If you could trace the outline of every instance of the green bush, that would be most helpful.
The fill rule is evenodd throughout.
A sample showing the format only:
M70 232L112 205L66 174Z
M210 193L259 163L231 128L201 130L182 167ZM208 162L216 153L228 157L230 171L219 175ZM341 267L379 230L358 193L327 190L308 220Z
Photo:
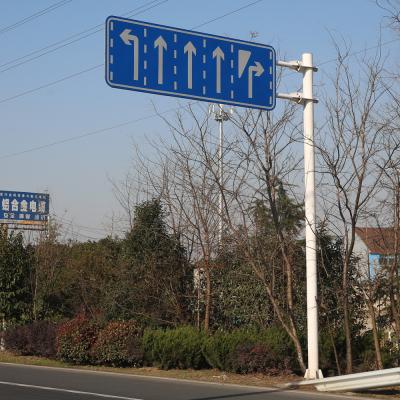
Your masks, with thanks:
M378 367L376 357L373 335L372 331L369 330L358 336L353 340L354 346L354 362L355 366L354 369L356 372L360 372L376 370ZM384 368L390 368L397 367L399 362L399 350L394 342L392 343L388 342L382 343L382 338L380 338L381 342L381 355Z
M231 358L237 347L241 345L255 344L256 340L256 333L252 331L242 330L237 330L230 332L219 331L209 336L204 340L203 351L206 360L211 367L226 371L231 370Z
M345 370L345 351L346 353L345 337L342 329L338 329L330 332L326 329L321 329L319 333L319 365L322 371L324 376L328 377L337 375L341 372ZM338 367L335 355L336 350L339 366Z
M98 337L92 348L91 353L93 359L96 363L117 366L141 366L143 359L143 351L141 347L141 333L136 324L132 321L122 321L120 322L111 322L103 329L99 332Z
M203 333L190 326L185 326L174 329L162 330L145 330L143 338L143 346L145 353L145 359L147 363L158 366L163 369L168 369L172 368L185 369L189 368L198 369L203 368L208 366L202 352L202 348L205 336Z
M275 367L280 369L279 364L284 372L290 369L297 369L298 367L293 344L290 338L286 332L280 327L276 326L272 326L260 332L258 342L266 346L273 353L278 365Z
M214 368L226 371L241 372L261 372L274 374L276 370L287 371L291 368L290 361L293 355L293 349L289 338L285 332L281 329L276 327L271 327L262 331L240 329L230 332L217 332L213 335L208 336L204 342L203 353L208 363Z
M90 320L82 315L80 315L75 318L63 324L61 324L57 330L56 343L57 356L64 361L79 364L91 363L91 348L96 341L101 327L96 321Z

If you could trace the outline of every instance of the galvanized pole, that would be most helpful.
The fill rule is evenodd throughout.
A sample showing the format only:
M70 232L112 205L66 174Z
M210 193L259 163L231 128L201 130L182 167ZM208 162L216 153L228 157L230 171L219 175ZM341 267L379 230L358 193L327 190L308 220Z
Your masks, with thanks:
M306 379L320 379L318 345L318 321L317 298L317 251L316 228L315 176L314 130L313 74L313 58L311 53L305 53L302 55L303 83L303 87L304 147L305 192L306 243L306 266L307 288L307 314L308 368L306 374Z
M219 205L218 210L219 214L218 229L218 242L221 246L221 244L223 233L223 211L224 207L223 200L223 177L224 179L223 169L224 165L223 164L223 152L224 136L223 125L224 121L229 120L229 116L223 109L223 105L219 103L218 107L218 111L214 113L214 118L219 124L219 136L218 159L218 173L219 195Z
M220 185L219 192L219 232L219 243L221 246L223 227L223 195L222 193L223 183L223 133L224 135L223 128L223 107L224 106L220 105L220 111L221 117L219 123L219 187Z

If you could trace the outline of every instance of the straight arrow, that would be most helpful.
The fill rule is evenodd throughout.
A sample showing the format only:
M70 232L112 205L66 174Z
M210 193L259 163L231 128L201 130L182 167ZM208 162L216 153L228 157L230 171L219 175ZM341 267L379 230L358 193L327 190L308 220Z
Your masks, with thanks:
M217 93L221 93L221 60L224 60L224 54L220 47L218 47L212 52L213 58L216 58L216 91Z
M121 38L126 45L132 45L132 40L134 43L134 61L133 74L133 78L134 80L138 80L139 70L139 40L137 36L133 35L131 35L131 30L129 29L125 29L120 35Z
M194 45L193 45L191 41L189 41L184 47L184 51L185 55L187 52L188 62L188 83L187 85L189 89L192 89L193 84L192 75L193 77L192 65L193 67L192 60L194 54L196 57L196 49Z
M159 36L154 42L154 48L158 48L158 84L163 84L163 53L167 48L167 44L162 36Z
M248 70L248 98L252 98L253 96L253 72L255 72L255 76L259 77L264 72L264 68L262 66L260 62L256 61L255 64L255 65L249 67Z

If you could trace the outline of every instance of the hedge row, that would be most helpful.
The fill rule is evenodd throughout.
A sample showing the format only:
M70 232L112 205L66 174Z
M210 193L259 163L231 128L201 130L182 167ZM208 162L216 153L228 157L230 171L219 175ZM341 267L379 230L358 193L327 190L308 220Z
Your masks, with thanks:
M5 343L7 348L17 354L53 357L73 364L96 364L118 366L155 366L165 369L177 368L186 369L216 368L221 370L242 373L258 372L272 375L283 371L288 372L292 368L293 352L288 336L277 328L270 328L261 332L242 330L230 332L219 332L209 335L190 326L185 326L172 329L147 329L143 333L133 321L111 322L104 326L95 321L80 316L58 326L47 322L41 322L8 329L5 335Z
M56 355L55 340L56 342L56 325L53 323L45 321L40 321L27 325L14 327L6 330L3 335L6 348L16 354L21 355L27 355L40 356L50 358L54 358Z

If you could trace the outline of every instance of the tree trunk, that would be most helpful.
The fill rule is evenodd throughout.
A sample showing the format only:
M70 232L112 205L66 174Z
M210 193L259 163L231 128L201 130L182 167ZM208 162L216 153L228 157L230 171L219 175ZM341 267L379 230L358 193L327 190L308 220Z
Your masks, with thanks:
M206 283L205 304L205 310L204 325L205 333L209 331L210 318L211 302L211 277L209 265L207 265L205 269L206 275Z
M343 301L343 319L344 329L346 348L346 373L351 374L353 369L352 346L351 328L350 315L349 304L348 283L349 261L349 257L347 256L344 262L343 271L342 281Z
M398 284L397 269L397 257L396 255L390 270L389 280L390 288L389 294L391 311L394 324L395 336L396 336L397 346L400 342L400 318L398 310L398 292L397 288Z
M329 327L329 334L332 346L334 353L335 361L338 374L339 375L341 375L342 374L340 364L338 355L334 339L331 329Z
M376 361L376 365L377 369L383 369L383 365L381 352L379 340L379 336L376 321L376 317L375 312L374 305L371 300L367 299L367 304L369 312L371 319L372 330L374 342L375 353Z
M344 317L344 331L345 335L346 351L346 372L347 374L351 374L353 369L352 364L352 348L351 333L350 322L348 304L348 299L346 294L344 297L343 305Z
M306 366L304 361L302 349L301 344L297 335L297 331L295 325L293 320L292 322L292 317L290 317L291 321L290 320L292 327L292 335L293 333L292 339L295 347L297 359L298 361L303 374L307 373L306 372Z
M397 347L400 343L400 319L398 303L399 299L399 285L398 272L400 240L400 184L399 187L395 189L395 202L394 206L395 210L394 217L394 257L391 264L390 269L390 282L389 280L390 288L390 299L392 316L394 321L394 326L396 335Z
M283 316L283 312L281 308L272 294L271 289L268 285L265 285L267 293L272 305L277 317L283 328L291 339L295 348L297 359L301 370L305 375L306 370L306 366L304 361L303 354L300 341L298 337L296 328L295 324L291 315L289 317L289 326L286 322Z
M5 351L5 347L4 336L6 329L6 320L4 316L3 315L2 320L1 334L0 343L0 351Z

